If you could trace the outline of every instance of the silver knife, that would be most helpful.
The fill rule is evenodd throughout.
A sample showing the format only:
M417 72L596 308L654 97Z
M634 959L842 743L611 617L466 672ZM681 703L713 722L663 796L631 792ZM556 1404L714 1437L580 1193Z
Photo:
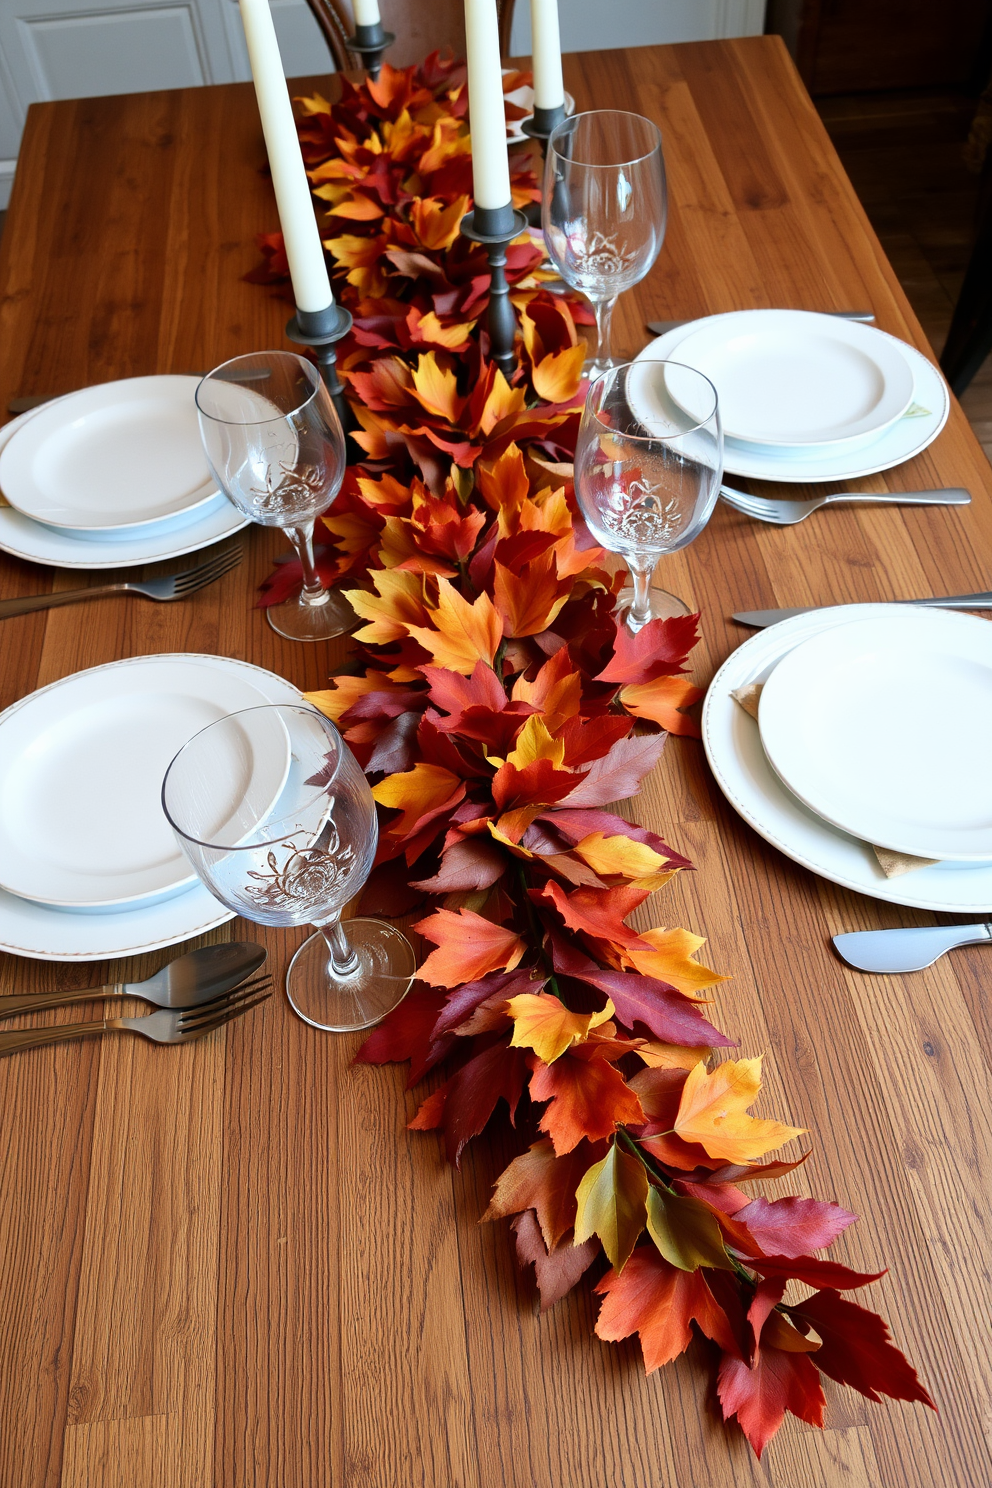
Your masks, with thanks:
M833 943L843 960L858 970L884 974L895 974L925 969L952 948L992 941L992 923L981 923L968 925L927 927L846 933L834 936Z
M967 595L925 598L905 600L864 601L854 603L882 603L890 605L911 605L958 610L992 610L992 593L986 592ZM761 610L734 613L732 618L741 624L756 628L764 628L794 617L822 609L850 607L848 605L830 606L824 604L803 607Z
M646 328L650 333L660 336L690 323L696 319L704 319L709 317L690 317L692 318L663 321L652 321L646 323ZM826 311L817 313L822 313L852 321L871 323L875 320L874 313L867 311Z

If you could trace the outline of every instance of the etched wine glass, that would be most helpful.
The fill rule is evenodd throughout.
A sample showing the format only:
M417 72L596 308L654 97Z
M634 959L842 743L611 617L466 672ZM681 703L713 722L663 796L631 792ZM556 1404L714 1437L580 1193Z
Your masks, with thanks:
M574 469L577 500L596 541L625 559L632 581L619 595L618 612L623 612L629 629L635 633L650 620L691 613L680 598L650 584L659 559L693 542L708 521L718 497L723 473L723 437L716 389L702 373L672 361L641 359L612 368L590 385L577 439Z
M365 775L331 722L303 703L265 705L228 715L207 726L186 743L169 765L162 787L163 808L181 848L202 882L227 907L255 923L277 926L314 925L317 931L299 947L287 970L286 993L293 1008L311 1027L340 1032L366 1028L379 1021L404 998L416 970L416 957L406 937L386 920L353 917L342 924L342 911L363 887L373 864L377 841L376 809Z
M572 115L554 130L547 145L541 224L548 251L564 282L589 298L595 312L598 340L596 357L586 363L586 374L596 378L611 365L611 317L618 296L644 278L654 264L663 243L667 218L667 187L661 135L655 124L639 115L615 110L602 110Z
M313 548L314 521L331 505L340 488L346 464L345 437L331 399L314 365L298 354L280 351L256 353L233 358L208 373L197 386L196 398L202 442L213 474L231 502L257 524L280 527L294 547L302 567L303 583L298 598L265 610L270 626L285 637L303 642L328 639L352 629L357 619L340 590L326 588L317 573Z

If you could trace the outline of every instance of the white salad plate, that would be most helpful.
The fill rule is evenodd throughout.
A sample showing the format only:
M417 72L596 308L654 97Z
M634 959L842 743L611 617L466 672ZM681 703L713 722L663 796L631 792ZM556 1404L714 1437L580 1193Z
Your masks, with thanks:
M100 913L79 913L24 899L0 890L0 950L34 959L57 962L84 962L118 958L165 948L201 934L235 917L199 881L189 889L158 901ZM275 674L243 662L212 655L189 655L139 659L199 664L220 684L235 679L260 694L260 701L274 703L299 703L301 695L297 688ZM113 663L110 667L126 669L137 664L138 659Z
M227 714L265 705L267 699L248 678L181 656L157 656L116 662L76 673L29 695L0 714L0 888L36 902L73 910L121 909L178 892L196 880L161 809L161 787L167 766L181 747L203 728ZM289 769L288 737L277 718L258 783L260 815L279 796ZM231 791L216 802L218 827L230 820L242 787L243 760L233 757L226 764Z
M157 530L137 529L139 535L107 537L64 530L37 522L10 507L0 505L0 549L15 557L53 567L93 570L123 568L177 557L201 550L246 527L250 519L239 511L220 493L190 520L179 516ZM4 450L17 432L51 405L15 417L0 429L0 453Z
M787 787L821 818L876 845L920 857L960 860L992 860L992 624L975 617L941 610L904 607L882 617L843 624L799 644L773 671L760 694L759 730L766 756Z
M15 432L0 455L0 488L13 507L31 519L66 530L93 535L131 534L161 529L171 520L186 518L215 501L219 493L202 448L195 403L196 377L159 374L101 384L65 396L41 407L30 421Z
M762 747L758 724L731 696L734 691L751 683L767 681L780 661L804 641L817 634L864 619L884 619L893 613L888 605L870 604L817 610L771 626L745 641L720 668L707 691L702 718L702 736L708 762L718 785L732 807L764 839L799 865L845 888L885 901L914 908L961 914L992 913L992 864L943 861L890 879L885 877L870 844L821 820L787 789L772 767Z
M876 437L907 410L913 399L914 375L898 344L873 327L822 314L784 310L756 310L714 316L680 342L680 360L704 374L717 388L725 437L799 453L802 446L829 447Z
M914 348L892 337L888 337L909 364L914 378L913 401L908 411L876 437L871 435L867 446L858 441L833 452L821 449L799 453L725 442L725 473L784 483L810 484L852 480L891 469L921 453L938 437L950 413L950 397L946 382L931 362ZM648 344L637 358L637 362L664 359L680 360L680 347L689 334L717 317L708 317L685 326L677 327ZM647 425L651 420L650 402L636 409Z

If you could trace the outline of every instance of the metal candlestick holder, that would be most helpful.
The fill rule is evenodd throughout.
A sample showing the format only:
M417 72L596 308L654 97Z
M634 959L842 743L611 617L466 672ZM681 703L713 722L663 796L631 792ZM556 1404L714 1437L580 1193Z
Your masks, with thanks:
M373 81L378 80L384 53L396 40L395 34L384 31L381 20L372 25L364 25L356 24L354 35L347 39L346 44L349 50L359 58Z
M541 146L542 158L546 158L548 140L556 127L565 121L566 115L564 103L552 109L546 109L535 106L533 115L521 121L521 130L528 136L539 141Z
M509 299L509 288L505 273L508 244L527 229L527 218L508 203L503 207L494 209L477 206L461 220L461 235L486 247L491 273L488 325L491 356L508 379L514 369L513 347L516 328L516 317Z
M310 347L314 350L323 381L334 402L343 430L349 431L350 411L344 395L344 388L336 372L336 345L351 329L353 316L334 301L324 309L317 312L298 310L286 327L286 335L292 341Z

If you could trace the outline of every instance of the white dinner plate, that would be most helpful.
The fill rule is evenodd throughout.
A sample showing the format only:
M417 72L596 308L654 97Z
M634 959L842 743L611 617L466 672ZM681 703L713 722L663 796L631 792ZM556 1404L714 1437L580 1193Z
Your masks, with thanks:
M218 490L202 448L194 396L199 379L189 376L159 375L111 382L80 390L43 406L31 420L15 432L0 455L0 486L11 505L29 518L65 530L108 535L161 529L170 520L186 518L217 499Z
M165 655L125 660L75 673L25 697L0 714L0 888L24 898L69 910L121 909L176 893L195 882L195 874L179 848L161 807L161 787L167 766L181 747L203 728L227 714L264 705L266 699L244 674L222 671L198 658ZM278 720L257 781L262 814L283 788L289 765L288 736ZM241 761L231 758L229 774L231 795L217 801L218 822L228 821L241 788Z
M908 412L862 448L857 441L835 453L813 452L801 457L792 453L725 443L725 473L784 483L808 484L849 481L890 469L923 452L944 428L950 411L950 397L946 382L930 361L910 345L889 337L907 360L914 377L913 402ZM635 360L678 359L682 341L695 329L706 323L709 318L676 328L648 344Z
M791 791L823 819L870 842L902 853L938 859L992 861L992 625L979 618L947 611L905 607L883 618L855 621L806 640L779 663L762 690L759 712L760 740L773 767Z
M534 107L534 91L532 86L526 84L505 95L505 101L512 103L531 114ZM522 128L523 119L508 122L506 131L508 140L523 140L527 138ZM574 97L565 90L564 97L565 116L571 116L575 108ZM510 70L503 68L502 72L505 77Z
M889 879L885 877L869 844L834 827L812 813L786 788L771 766L762 747L758 725L730 695L751 682L765 682L781 659L808 637L856 620L891 616L891 607L877 603L813 611L767 628L745 641L720 668L707 691L702 718L702 735L706 755L719 788L736 811L765 840L801 866L845 888L900 905L942 912L983 915L992 912L992 864L941 862Z
M235 917L199 882L186 891L156 903L98 914L77 913L40 904L0 891L0 950L32 959L54 962L85 962L119 958L157 950L200 935ZM257 690L267 702L299 703L301 693L290 683L272 673L238 660L207 655L184 655L182 661L203 663L218 675L237 676Z
M0 550L22 559L55 567L94 570L121 568L172 558L198 551L233 534L248 525L250 519L238 511L222 494L190 520L176 519L154 532L143 530L139 536L109 538L65 531L36 522L10 507L0 505ZM4 450L15 433L45 410L37 409L28 412L0 427L0 451Z
M703 373L717 388L725 437L745 442L778 447L798 455L804 446L832 447L876 437L906 411L913 399L914 374L896 341L872 327L823 314L782 309L732 312L711 318L679 342L679 361Z

